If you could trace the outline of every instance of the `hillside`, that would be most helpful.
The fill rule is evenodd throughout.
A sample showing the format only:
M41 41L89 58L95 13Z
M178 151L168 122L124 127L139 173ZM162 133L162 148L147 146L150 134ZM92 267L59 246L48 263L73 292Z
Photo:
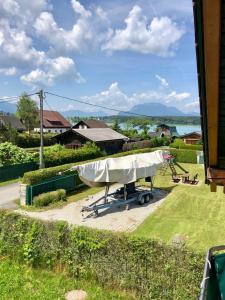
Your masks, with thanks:
M134 113L152 116L186 116L188 115L174 107L172 106L167 106L163 104L159 103L142 103L144 104L139 104L134 106L129 112ZM121 112L119 115L123 115L125 114ZM195 114L187 114L190 115L197 115Z

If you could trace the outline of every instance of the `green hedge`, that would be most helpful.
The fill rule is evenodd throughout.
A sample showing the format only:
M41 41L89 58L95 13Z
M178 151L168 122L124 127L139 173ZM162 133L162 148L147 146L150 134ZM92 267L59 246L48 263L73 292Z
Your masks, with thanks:
M34 197L32 202L34 206L39 207L47 206L51 203L53 203L61 201L65 201L66 199L66 191L63 189L57 189L59 190L43 193L39 195Z
M63 149L59 151L52 151L48 149L45 152L44 157L45 165L47 168L64 164L72 163L73 162L84 161L89 159L93 159L104 155L102 151L97 147L93 148L86 149L82 148L76 150L68 149Z
M77 165L81 163L86 163L92 161L101 159L105 159L107 157L100 157L98 158L85 161L81 161L74 163L62 165L55 167L47 168L45 169L28 172L24 174L22 181L25 184L32 185L40 182L55 176L60 172L67 170L71 167L75 165ZM172 149L168 149L176 158L178 162L192 163L196 163L197 162L197 158L196 151L192 150L184 150ZM109 157L120 157L129 155L134 154L151 152L157 150L157 148L145 148L143 149L133 150L112 155L108 156Z
M203 149L203 145L199 144L192 144L194 145L189 144L185 144L183 140L181 139L175 139L175 141L169 145L171 146L169 147L180 149L194 150L198 150L199 151Z
M2 212L0 215L0 256L8 256L23 263L26 263L31 266L52 269L56 269L60 272L64 272L72 277L89 279L93 279L105 286L116 287L131 292L135 295L135 299L193 300L198 298L200 285L204 264L204 259L203 255L194 253L184 248L177 248L170 246L151 240L131 237L121 234L115 234L108 232L94 230L82 227L75 227L71 228L63 222L53 223L46 223L21 216L12 213Z
M19 147L24 148L39 147L40 145L40 134L36 133L33 133L29 135L28 133L21 133L20 135L19 133L16 139L16 145ZM53 145L57 142L56 141L53 137L54 137L54 134L44 134L44 145L47 146Z
M186 163L192 163L196 164L197 162L197 155L196 150L192 150L178 149L169 149L170 153L176 158L177 162Z

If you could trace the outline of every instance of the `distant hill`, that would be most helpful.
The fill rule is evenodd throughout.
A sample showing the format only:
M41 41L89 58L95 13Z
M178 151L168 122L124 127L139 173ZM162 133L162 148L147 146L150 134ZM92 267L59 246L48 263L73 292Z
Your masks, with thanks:
M158 117L159 116L188 116L197 115L197 116L200 115L195 113L193 114L186 114L175 107L171 106L167 106L163 104L159 103L142 103L144 104L139 104L134 106L129 112L131 113L144 114L142 115L154 116ZM121 112L119 115L128 115Z
M88 112L77 110L73 110L69 111L61 112L65 117L99 117L108 116L108 114L106 112L102 111L92 112Z
M17 104L6 103L8 102L3 102L1 103L0 101L0 112L9 113L15 113L17 108L16 105Z

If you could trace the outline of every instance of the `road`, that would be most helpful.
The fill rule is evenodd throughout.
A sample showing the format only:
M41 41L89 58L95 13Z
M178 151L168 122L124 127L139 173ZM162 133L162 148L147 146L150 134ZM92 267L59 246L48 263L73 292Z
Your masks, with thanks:
M15 202L15 200L19 198L19 183L13 183L8 185L0 187L0 209L12 209L17 208L17 206Z

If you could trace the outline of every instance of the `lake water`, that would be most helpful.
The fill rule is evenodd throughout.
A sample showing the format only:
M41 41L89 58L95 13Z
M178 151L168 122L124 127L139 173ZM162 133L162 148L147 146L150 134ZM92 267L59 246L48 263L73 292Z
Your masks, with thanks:
M192 132L201 132L201 126L199 125L178 125L180 124L174 125L174 124L170 126L176 126L178 134L181 135L182 135ZM155 131L156 127L156 125L151 125L153 126L149 126L149 131ZM123 130L124 129L126 128L126 124L125 123L121 123L120 126Z

